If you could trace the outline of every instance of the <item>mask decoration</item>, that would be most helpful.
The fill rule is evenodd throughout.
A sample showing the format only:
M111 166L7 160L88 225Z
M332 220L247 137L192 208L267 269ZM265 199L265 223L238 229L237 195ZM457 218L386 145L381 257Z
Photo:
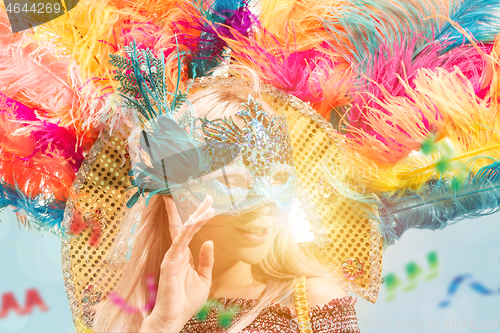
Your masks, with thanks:
M214 199L213 207L216 215L240 215L273 201L282 212L287 212L290 207L295 185L295 176L291 146L285 119L281 117L270 118L266 113L260 109L261 105L255 102L253 98L249 96L248 102L242 104L243 109L235 116L241 118L246 124L241 128L236 125L232 119L215 121L202 119L202 129L207 142L223 143L228 142L236 143L239 148L240 154L229 164L212 173L208 174L193 182L193 186L181 193L193 204L199 206L207 194L211 195ZM214 149L213 161L227 160L219 151Z
M149 192L150 196L157 194L172 195L180 201L188 200L188 206L198 206L209 193L214 199L214 208L216 215L239 215L274 201L283 213L289 209L294 189L295 179L292 152L285 119L281 117L270 117L250 95L246 103L242 103L242 110L234 116L242 120L244 125L239 127L232 118L210 120L205 117L195 117L192 108L188 108L182 115L178 114L180 106L186 103L187 93L180 93L177 88L171 103L160 96L165 96L165 79L158 73L164 73L164 63L162 58L157 58L148 50L137 50L134 44L126 48L128 59L121 59L116 56L115 62L122 71L117 71L117 77L122 83L121 91L129 106L137 110L144 125L140 138L141 155L137 156L131 173L133 186L139 188L127 204L129 208L133 206L140 196Z

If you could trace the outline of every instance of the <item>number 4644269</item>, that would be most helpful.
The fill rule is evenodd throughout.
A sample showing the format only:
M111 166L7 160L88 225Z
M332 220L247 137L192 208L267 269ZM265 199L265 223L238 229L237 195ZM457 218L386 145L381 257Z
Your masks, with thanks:
M24 5L20 3L9 3L6 8L6 12L15 14L22 13L28 13L41 14L48 13L46 14L55 13L59 13L61 10L61 5L58 3L53 4L51 3L33 3L29 5L26 2Z
M467 323L464 319L461 323L458 319L450 320L449 319L444 323L444 327L450 329L466 328L479 329L477 330L486 329L484 330L491 329L497 329L499 325L498 321L497 319L489 320L488 319L484 320L479 319L473 320Z

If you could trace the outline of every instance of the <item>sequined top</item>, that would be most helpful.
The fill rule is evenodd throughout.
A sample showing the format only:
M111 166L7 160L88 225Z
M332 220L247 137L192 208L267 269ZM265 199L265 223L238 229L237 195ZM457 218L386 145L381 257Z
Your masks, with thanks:
M310 328L315 333L330 333L334 332L351 333L359 333L354 305L357 299L349 296L345 297L332 299L329 303L311 307L309 311L310 323L301 327L297 317L289 308L278 303L273 304L263 309L255 320L245 328L244 333L299 333L300 329ZM217 308L213 307L210 311L207 318L203 320L199 320L194 317L188 321L181 331L181 333L219 333L226 332L227 328L222 327L219 322L220 318ZM234 321L238 320L258 302L254 299L246 299L218 298L219 303L226 309L237 306L242 310L234 316Z

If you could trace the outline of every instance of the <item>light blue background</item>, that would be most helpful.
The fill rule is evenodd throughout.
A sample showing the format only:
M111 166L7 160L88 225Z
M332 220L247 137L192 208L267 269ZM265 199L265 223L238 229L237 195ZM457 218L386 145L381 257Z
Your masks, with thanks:
M385 250L383 261L383 277L394 272L403 282L403 288L408 280L406 276L405 267L409 262L414 261L424 270L424 275L428 272L427 253L437 251L440 263L440 273L438 277L429 281L420 278L417 288L409 292L398 290L396 299L386 302L387 292L383 284L378 300L375 304L359 299L357 309L358 323L362 332L435 332L500 332L500 279L500 215L496 214L476 219L461 221L442 230L431 231L427 230L410 230L402 236L401 240ZM457 275L471 274L473 279L488 288L497 291L495 295L483 296L472 290L467 283L460 285L448 308L439 308L437 304L446 299L446 293L451 282ZM496 330L485 328L486 319L491 323L493 319L497 320L498 325ZM452 328L453 320L460 326L465 319L466 326L473 324L474 328ZM444 327L447 320L450 327Z
M428 265L426 257L429 252L436 251L440 262L440 273L438 277L429 281L421 279L414 290L407 292L398 289L396 299L386 302L387 292L383 284L377 303L373 304L358 298L357 312L360 329L362 333L381 332L489 332L500 331L500 327L495 330L485 328L485 320L500 319L500 294L483 296L473 291L467 284L461 285L450 306L444 309L437 308L438 303L445 299L447 289L452 279L459 275L470 273L475 279L490 289L500 291L500 214L473 220L462 221L443 230L434 231L420 230L412 230L403 235L402 240L387 249L384 253L383 277L392 272L402 281L404 286L407 281L405 266L413 260L427 273ZM7 292L13 292L20 306L24 307L26 290L35 287L49 308L48 312L42 312L37 306L31 314L20 316L12 312L5 318L0 320L0 332L54 332L71 333L75 332L63 283L59 238L52 234L19 228L12 210L5 210L0 216L0 296ZM464 320L468 326L472 320L476 328L452 328L453 319L459 326ZM449 328L443 327L449 319ZM436 328L429 328L431 322ZM480 322L482 330L477 328ZM389 322L393 329L388 329Z
M3 293L13 292L20 307L24 309L26 290L35 288L49 309L44 313L36 305L31 314L19 316L15 311L11 311L7 317L0 320L0 332L18 332L29 333L38 332L65 333L76 332L71 317L69 306L64 287L60 251L60 240L57 236L47 232L40 232L33 229L19 228L15 215L9 208L0 213L0 304Z

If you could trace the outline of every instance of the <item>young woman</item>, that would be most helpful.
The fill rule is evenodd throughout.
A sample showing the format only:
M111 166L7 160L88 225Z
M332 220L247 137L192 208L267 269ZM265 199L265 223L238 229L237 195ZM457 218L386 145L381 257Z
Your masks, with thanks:
M94 331L155 332L215 332L228 330L217 323L217 308L213 307L205 321L193 318L202 308L207 299L216 299L226 308L236 305L241 309L235 316L229 331L262 332L298 332L309 327L314 332L358 332L354 307L355 299L348 296L338 284L335 276L308 253L304 252L293 238L289 212L295 196L295 178L286 125L278 133L268 130L277 118L275 112L262 100L255 97L256 113L247 115L241 113L248 105L249 96L259 96L259 88L256 84L251 89L244 83L228 92L224 86L208 87L189 97L189 105L199 118L206 116L210 121L229 116L242 132L257 134L246 143L240 141L246 150L224 168L228 173L215 177L220 169L202 178L202 183L177 196L153 195L145 208L134 243L132 258L126 267L119 286L115 291L131 304L138 306L147 302L145 280L148 274L155 274L158 284L156 303L150 313L127 314L109 301L99 305L94 326ZM306 323L299 322L296 306L301 297L305 299L310 309L310 321ZM262 153L260 163L250 163L251 157L249 150ZM305 276L305 294L293 293ZM258 165L268 165L269 173L258 172ZM226 190L209 190L217 187L209 182L215 181ZM272 141L279 142L278 146L261 146ZM231 199L237 202L230 207L225 204ZM257 117L259 112L265 112L265 118ZM276 159L287 155L289 159ZM245 195L237 197L244 190Z
M73 317L84 333L92 321L93 307L108 291L116 291L134 308L143 308L148 299L147 276L155 276L158 288L157 302L152 310L129 314L107 300L98 306L95 331L183 330L197 332L222 330L217 324L219 306L215 306L205 318L192 319L206 299L218 298L222 310L240 305L230 330L307 331L306 323L315 331L356 330L352 298L345 297L331 266L342 267L342 286L375 303L381 281L382 247L393 244L409 228L441 229L453 221L498 210L499 113L498 108L499 1L486 1L483 6L471 6L470 1L353 1L289 1L81 0L59 18L23 32L12 33L6 11L0 11L0 135L0 207L14 206L22 222L35 221L39 226L76 237L62 237L64 277ZM130 125L120 120L136 105L144 112L143 95L158 86L161 91L154 96L172 103L175 110L185 96L164 97L175 92L156 80L160 75L187 88L188 77L212 79L211 70L228 59L230 64L249 66L259 73L259 79L280 91L263 93L234 80L225 85L209 84L188 96L188 104L201 116L206 138L213 137L211 172L195 173L203 161L187 152L187 162L172 172L194 175L175 182L182 194L149 182L150 174L139 174L140 195L150 185L149 205L133 196L143 217L134 238L133 255L124 273L104 259L122 230L121 245L131 233L122 224L125 190L130 185L126 157L138 146L124 144ZM328 243L315 254L296 243L290 233L292 212L294 168L316 210L306 218L318 215ZM155 143L160 154L177 149L173 139L158 128ZM284 130L279 125L281 112L287 111L294 156L292 164ZM123 57L133 39L144 52L131 70L129 59ZM186 59L163 65L163 61L143 63L149 51L170 59L181 53ZM123 99L113 80L118 64L122 71L121 82L130 88L128 99ZM241 115L242 103L250 103L252 96L259 105L257 112ZM175 121L165 116L157 121L172 130ZM237 146L240 156L229 159L223 155ZM187 145L189 135L177 129L182 145ZM215 120L226 115L236 124ZM146 164L156 180L163 177ZM109 142L102 132L115 135ZM135 86L139 77L143 80L143 87ZM146 113L155 113L153 102ZM173 166L156 161L156 166Z

